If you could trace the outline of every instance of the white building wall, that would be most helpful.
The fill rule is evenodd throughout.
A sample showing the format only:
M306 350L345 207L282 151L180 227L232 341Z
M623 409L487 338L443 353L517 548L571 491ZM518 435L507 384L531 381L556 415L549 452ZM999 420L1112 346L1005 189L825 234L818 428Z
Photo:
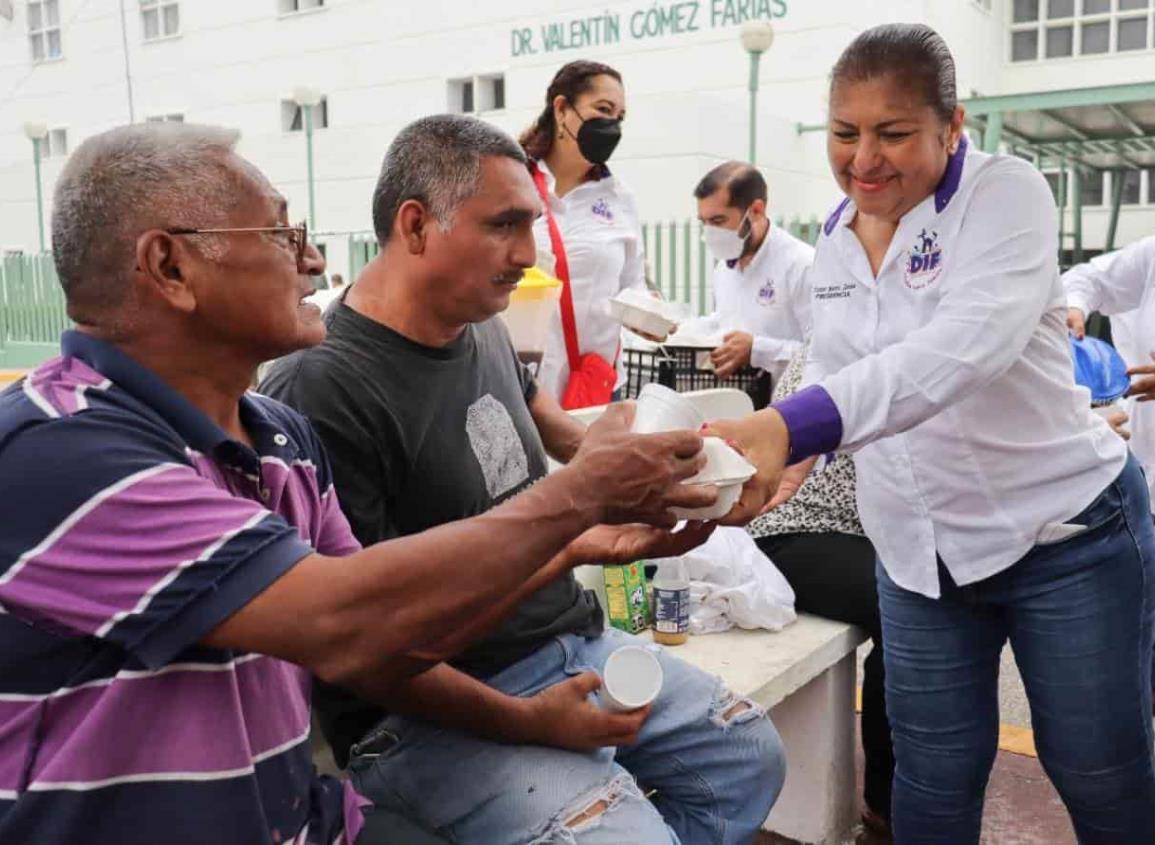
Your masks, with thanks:
M322 230L363 230L370 226L369 203L381 156L397 129L418 116L447 109L447 79L487 73L504 73L507 108L483 116L516 135L541 109L548 80L563 62L583 56L618 67L625 78L628 110L624 139L611 164L635 191L645 220L682 219L693 214L692 187L705 171L720 160L747 157L748 58L739 45L737 21L719 19L727 4L773 15L777 41L761 62L757 159L768 175L774 214L805 219L822 213L836 200L836 188L827 170L823 133L798 134L796 125L824 122L828 69L856 33L881 21L922 20L943 31L957 59L960 97L1104 84L1152 76L1153 54L1011 64L1007 57L1009 0L994 0L990 11L974 0L825 0L690 0L681 6L683 26L693 5L697 31L637 38L629 33L635 14L676 7L676 0L655 4L649 0L509 0L500 4L443 0L328 0L321 10L278 16L276 0L186 0L180 3L181 32L172 38L144 44L138 5L126 0L128 52L136 120L152 114L183 113L186 120L231 125L242 130L241 148L289 198L294 219L306 214L305 137L281 129L280 100L304 83L327 95L330 126L315 133L317 222ZM61 0L63 59L31 66L23 0L17 0L14 21L0 20L0 246L35 247L36 231L31 145L21 128L26 120L67 128L72 149L87 136L129 119L118 0ZM541 27L607 13L619 15L621 38L615 44L546 51ZM1120 240L1154 227L1150 208L1123 211ZM42 167L47 213L62 160L49 158ZM533 35L534 54L512 55L513 33L527 28ZM1088 244L1100 227L1090 213Z

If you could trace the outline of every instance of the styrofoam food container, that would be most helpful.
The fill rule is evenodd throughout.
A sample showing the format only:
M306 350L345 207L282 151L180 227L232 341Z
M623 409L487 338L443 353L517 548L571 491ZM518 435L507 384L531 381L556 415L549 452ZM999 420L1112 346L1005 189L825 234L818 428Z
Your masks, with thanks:
M722 346L724 342L721 334L703 334L691 329L684 330L680 327L677 331L667 337L664 345L668 347L703 349L710 350Z
M737 482L724 485L713 485L718 487L718 497L712 505L701 508L682 508L676 507L669 509L677 519L703 521L721 519L733 508L740 498L744 482Z
M756 473L756 468L722 438L714 436L708 436L703 439L703 451L707 460L706 466L685 483L709 483L724 485L736 482L743 483Z
M662 668L655 654L641 646L629 645L618 648L609 655L602 670L602 686L598 694L603 706L607 709L618 712L635 710L653 702L661 691L663 680Z
M714 504L703 508L672 508L674 515L680 519L701 520L718 519L726 515L739 500L744 483L756 473L756 468L721 438L705 437L703 448L708 463L699 473L687 480L686 484L712 484L718 488L718 496Z
M658 338L666 338L677 326L677 320L668 304L636 289L628 289L620 292L608 301L612 315L628 328Z
M648 434L668 431L687 430L698 431L705 423L705 419L690 400L684 396L662 385L652 383L644 386L640 392L636 401L636 409L632 430L636 433Z

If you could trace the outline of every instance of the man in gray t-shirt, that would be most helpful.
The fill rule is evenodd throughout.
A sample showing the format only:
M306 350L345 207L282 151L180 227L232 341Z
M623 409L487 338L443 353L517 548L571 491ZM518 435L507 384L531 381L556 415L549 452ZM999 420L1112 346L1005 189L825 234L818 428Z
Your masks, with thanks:
M327 336L322 344L276 362L259 389L306 414L324 442L332 464L341 505L360 543L367 545L480 514L530 486L547 472L547 457L534 415L549 420L569 441L554 443L557 458L568 460L580 440L583 428L564 414L546 394L538 394L532 376L517 359L500 317L466 326L459 336L444 346L425 346L338 300L326 314ZM533 652L558 634L600 635L603 617L593 594L583 591L569 572L529 597L489 636L453 659L452 665L476 677L488 677ZM344 764L351 746L385 716L381 710L339 689L323 688L316 694L319 713L338 760Z
M684 842L744 843L761 826L783 783L784 757L776 731L761 708L728 692L717 679L657 650L665 685L653 705L623 717L598 707L591 697L610 651L644 641L604 627L598 603L567 574L525 598L489 637L445 664L398 682L389 716L342 690L326 689L317 698L323 727L359 791L374 802L381 823L370 813L361 841L390 841L390 818L401 815L433 835L457 842L564 841L595 830L601 842L669 843L671 830ZM423 118L402 131L389 149L374 196L374 224L382 250L327 315L328 338L321 346L276 363L261 388L308 415L328 450L341 505L361 542L408 534L484 512L513 494L534 495L533 484L546 473L546 454L565 463L579 450L585 428L562 410L519 363L499 315L535 253L531 224L542 209L519 147L500 131L470 117ZM633 777L660 791L654 804L642 797ZM708 530L692 526L685 544L702 540Z

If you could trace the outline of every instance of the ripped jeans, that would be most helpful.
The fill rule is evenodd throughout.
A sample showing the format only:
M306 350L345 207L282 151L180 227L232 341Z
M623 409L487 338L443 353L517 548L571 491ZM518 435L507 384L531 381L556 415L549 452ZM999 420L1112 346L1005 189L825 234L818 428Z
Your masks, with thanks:
M354 753L349 766L357 790L375 803L358 845L390 845L434 841L460 843L538 845L678 845L747 843L762 824L781 790L785 775L784 749L775 728L760 708L727 692L718 679L681 661L655 645L664 673L663 689L634 746L584 753L546 747L505 745L398 716L389 716L378 729L390 730L397 742L376 756ZM645 642L611 628L594 640L565 634L487 681L508 694L528 696L585 670L599 671L614 648ZM396 826L386 820L401 815L426 834L398 838ZM643 797L642 790L657 790L652 801Z

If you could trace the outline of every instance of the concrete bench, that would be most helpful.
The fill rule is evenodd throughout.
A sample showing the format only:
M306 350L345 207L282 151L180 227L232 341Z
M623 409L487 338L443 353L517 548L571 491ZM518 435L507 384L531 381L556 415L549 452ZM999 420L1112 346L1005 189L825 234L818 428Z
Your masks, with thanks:
M782 738L789 764L784 790L764 827L801 842L828 845L840 844L856 820L855 751L856 648L866 640L866 634L856 627L801 613L796 622L779 632L738 630L692 637L683 645L670 647L672 653L689 663L721 677L734 693L746 696L767 709Z
M693 637L684 645L673 647L673 653L692 664L721 677L733 692L750 698L768 710L787 748L788 771L784 791L764 827L801 842L822 845L840 843L856 820L855 769L855 728L856 650L868 637L854 626L800 613L797 621L779 632L734 630L723 633ZM739 390L715 389L685 393L707 420L741 417L754 409L748 396ZM600 567L580 567L576 574L586 587L594 589L605 607ZM604 409L600 407L571 412L587 424L596 419Z

